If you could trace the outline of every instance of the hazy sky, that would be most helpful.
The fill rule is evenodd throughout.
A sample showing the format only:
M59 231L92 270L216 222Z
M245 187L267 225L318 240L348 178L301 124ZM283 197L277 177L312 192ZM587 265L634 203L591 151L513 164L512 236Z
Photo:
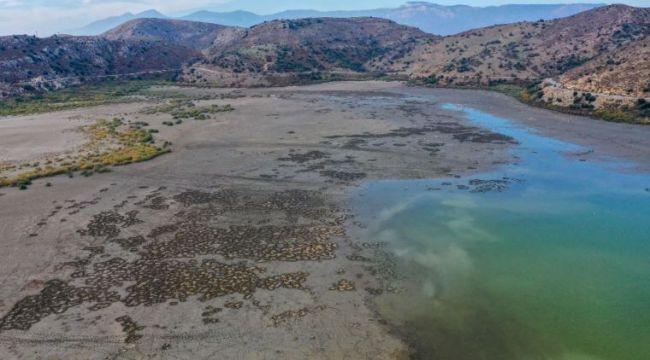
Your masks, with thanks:
M134 0L130 1L122 0L0 0L0 35L21 33L44 35L76 28L96 20L126 12L137 12L150 9L156 9L168 15L175 15L201 9L224 11L242 9L264 14L290 9L340 10L387 7L394 7L404 4L406 0L249 0ZM440 0L431 2L448 5L461 3L476 6L484 6L514 3L601 3L601 1L521 0L502 1L498 0L479 1L473 0L458 0L452 1ZM630 0L616 2L637 6L650 6L650 0Z

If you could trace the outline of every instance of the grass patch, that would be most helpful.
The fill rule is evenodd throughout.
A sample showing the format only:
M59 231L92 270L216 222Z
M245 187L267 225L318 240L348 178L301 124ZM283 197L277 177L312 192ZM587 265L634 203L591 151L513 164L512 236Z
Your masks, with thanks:
M171 151L167 142L162 147L155 145L153 135L148 131L143 129L130 127L126 128L121 119L113 119L112 121L104 120L98 122L83 129L89 140L85 146L86 152L72 158L61 158L56 161L50 161L44 165L34 164L26 170L19 169L10 176L0 176L0 187L12 186L26 189L34 179L65 174L72 178L74 172L81 171L82 176L90 176L96 173L105 173L110 171L109 166L117 166L146 161Z
M595 109L593 103L597 97L587 92L581 93L579 101L563 106L548 103L543 100L543 90L538 82L525 87L520 85L499 83L486 86L440 86L444 88L481 89L499 92L513 97L526 104L551 110L574 115L586 116L612 122L616 122L638 124L650 124L650 103L643 99L639 99L636 103L630 106L612 106ZM432 84L429 78L411 80L412 85L435 87L437 82Z
M140 94L153 85L160 85L169 84L169 82L160 80L108 80L100 83L83 85L45 93L28 95L0 100L0 116L20 115L38 113L66 110L77 108L129 101L136 98L132 96Z
M588 92L574 92L574 103L563 106L549 103L543 100L543 90L539 84L534 84L523 90L517 98L523 102L532 105L537 106L556 111L576 115L587 116L612 122L616 122L647 125L650 124L650 103L643 99L638 99L633 105L606 105L600 108L596 108L593 104L598 97Z
M172 100L167 104L145 110L145 114L152 114L167 113L171 115L176 122L176 124L180 124L185 119L204 120L209 119L211 114L234 111L234 108L229 104L223 105L223 106L214 104L207 106L196 106L192 100ZM170 126L174 126L174 123L168 122L163 124Z
M527 89L521 86L509 84L499 84L495 85L491 85L487 89L498 92L517 98L521 100L529 96Z

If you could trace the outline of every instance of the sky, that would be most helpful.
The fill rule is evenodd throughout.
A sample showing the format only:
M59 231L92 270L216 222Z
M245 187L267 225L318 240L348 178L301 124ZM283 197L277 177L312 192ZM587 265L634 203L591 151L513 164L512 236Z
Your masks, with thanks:
M93 21L127 12L138 12L150 9L155 9L167 15L179 15L198 10L230 11L242 9L262 14L267 14L289 9L342 10L395 7L405 4L405 0L272 0L155 0L0 0L0 35L19 34L32 34L43 36L78 28ZM587 1L575 0L571 1L553 0L513 0L509 1L495 0L480 1L474 0L431 0L430 2L446 5L461 4L476 6L486 6L513 3L603 3L608 1ZM615 1L636 6L650 6L650 0Z

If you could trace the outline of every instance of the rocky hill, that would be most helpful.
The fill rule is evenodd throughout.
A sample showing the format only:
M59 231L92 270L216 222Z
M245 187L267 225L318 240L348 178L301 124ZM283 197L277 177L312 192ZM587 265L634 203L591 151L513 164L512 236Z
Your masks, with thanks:
M462 5L447 6L423 1L413 1L394 8L382 8L363 10L341 11L327 11L303 10L306 4L295 5L294 9L266 15L259 15L253 12L240 10L248 6L257 7L260 1L254 0L255 4L248 3L238 0L232 4L231 11L218 12L201 10L178 18L182 20L197 21L237 27L248 27L268 21L284 19L295 19L321 17L351 18L356 17L378 17L394 21L400 24L419 28L428 33L440 35L449 35L475 28L521 21L549 20L572 15L598 7L605 4L516 4L482 7ZM140 18L166 18L162 13L152 10L137 14L128 13L100 20L74 31L76 35L98 35L127 21Z
M219 37L222 32L230 31L233 29L228 27L209 23L178 20L148 18L146 19L138 19L129 21L101 35L101 37L111 40L136 40L150 42L165 42L173 45L195 49L204 49L210 47L215 40Z
M414 28L402 26L390 21L376 18L356 18L350 19L320 18L274 21L243 30L207 50L205 59L193 66L184 76L186 81L231 86L276 85L278 75L305 73L344 72L362 74L386 74L412 78L424 78L439 85L488 85L498 83L528 84L551 77L563 82L572 79L574 87L590 91L598 87L597 78L609 84L609 92L620 94L639 95L647 88L649 75L643 72L646 39L650 33L650 9L615 5L602 7L568 17L550 21L523 22L482 28L451 36L441 37L426 34ZM616 70L609 59L612 55L620 59L621 68ZM596 65L600 62L611 63L606 74L596 74L605 67ZM592 74L583 80L578 79L579 74ZM622 84L614 86L614 78Z
M316 80L389 77L416 80L443 86L485 86L504 83L528 86L542 81L554 91L535 95L559 106L576 100L574 93L592 92L604 95L587 106L605 104L608 96L614 96L619 105L647 96L650 90L648 52L650 32L650 9L613 5L598 8L568 17L549 21L522 22L481 28L446 37L431 35L418 29L380 18L313 18L269 21L249 28L229 27L207 23L162 19L141 19L128 22L100 36L90 37L61 36L48 38L17 36L0 38L0 87L5 95L22 91L27 87L43 88L64 86L72 79L72 83L104 76L181 69L180 81L216 86L262 86L283 85Z
M38 38L31 36L9 36L0 38L0 95L6 96L36 89L48 90L82 82L86 80L102 78L116 74L135 74L158 72L179 69L185 64L200 56L199 52L160 41L130 40L111 40L100 37L87 37L55 36L47 38Z
M400 60L386 59L375 65L379 68L416 77L434 77L440 84L487 84L497 82L528 82L565 73L592 60L645 38L650 34L650 8L636 8L620 5L615 5L595 9L569 17L550 21L524 22L477 29L426 43L421 43Z
M589 92L613 95L626 95L638 97L650 95L650 37L647 36L641 40L630 42L612 51L601 54L584 64L568 71L559 77L559 82L569 89L578 89Z
M332 72L365 73L374 68L369 64L384 55L402 56L420 41L437 38L418 29L401 25L391 21L377 18L309 18L296 20L277 20L240 30L229 39L222 38L206 51L206 57L191 68L185 75L185 79L192 82L209 82L228 85L269 85L268 79L278 75Z

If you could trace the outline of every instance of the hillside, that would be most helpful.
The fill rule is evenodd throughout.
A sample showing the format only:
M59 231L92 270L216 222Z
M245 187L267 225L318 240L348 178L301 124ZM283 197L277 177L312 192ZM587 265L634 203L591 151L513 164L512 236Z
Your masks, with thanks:
M251 12L238 10L230 12L216 12L204 10L200 10L184 16L180 18L181 20L205 22L228 26L241 27L250 27L268 20L273 20L276 18L272 16L262 16Z
M320 72L347 72L364 73L371 69L368 63L384 54L405 53L420 40L435 38L417 29L400 25L388 20L373 18L307 18L309 19L272 21L240 31L237 37L218 43L209 49L204 60L194 65L185 75L185 79L192 82L208 82L226 85L269 85L267 77L279 74L296 74ZM233 78L242 79L243 83L233 83Z
M375 67L416 77L428 77L434 75L441 84L487 84L495 82L528 82L551 76L557 76L598 56L644 38L650 33L650 9L618 5L599 8L569 17L551 21L523 22L478 29L443 38L438 41L419 44L407 55L395 62L390 59L385 59Z
M524 4L478 7L462 5L447 6L421 1L408 2L400 7L347 11L327 11L303 10L304 4L297 5L294 9L266 15L259 15L253 12L239 10L246 9L247 4L239 1L233 4L235 10L219 12L202 10L180 17L179 20L197 21L237 27L248 27L268 21L287 19L295 19L321 17L349 18L354 17L377 17L394 21L400 24L419 28L428 33L440 35L450 35L480 27L523 21L548 20L572 15L598 7L605 4ZM142 18L166 18L161 13L152 10L138 14L129 13L94 22L73 33L82 35L97 35L130 20Z
M615 95L622 94L639 97L650 95L650 37L648 36L640 40L628 43L612 51L600 55L585 64L570 70L558 78L560 82L570 89L579 89L590 92Z
M66 32L74 35L87 36L99 35L120 25L130 20L150 18L158 18L163 19L168 17L155 10L148 10L135 14L128 12L117 16L113 16L103 19L95 21L80 28L71 30Z
M39 89L47 90L76 84L90 78L99 78L114 74L134 74L178 69L184 64L199 56L198 52L158 41L122 40L111 40L99 37L87 37L55 36L48 38L39 38L27 36L0 37L0 95L5 96L22 93L26 90Z
M497 84L512 84L526 87L544 82L526 96L549 105L585 109L631 106L641 97L647 98L650 82L648 65L650 25L650 9L613 5L598 8L568 17L549 21L521 22L476 29L450 36L436 36L386 19L366 17L350 18L309 18L294 20L274 20L247 28L229 27L207 23L165 19L135 19L96 37L53 37L44 39L22 36L0 38L0 82L3 96L21 92L32 87L45 89L112 75L175 69L181 70L179 81L212 86L275 86L338 79L363 79L383 77L406 79L437 86L489 86Z
M351 72L369 74L391 74L403 77L424 78L441 85L487 85L497 83L529 84L548 77L557 77L563 74L580 74L587 70L592 59L605 58L616 52L620 58L638 48L639 57L644 47L635 44L644 40L650 32L650 9L617 5L602 7L572 16L551 21L523 22L482 28L447 37L438 37L382 19L372 18L333 19L326 18L274 21L251 27L209 49L205 59L193 67L184 77L187 81L231 86L272 85L268 79L278 74L320 72ZM637 96L647 85L647 74L637 70L638 76L627 76L625 94L631 88ZM642 64L627 60L630 69L642 69ZM603 77L611 79L625 79L608 70L613 73ZM566 73L579 66L586 66L582 72ZM619 88L611 87L613 92L623 94ZM577 80L576 84L586 82Z
M102 37L111 40L137 40L150 42L157 41L161 41L178 46L196 49L202 49L210 47L214 41L218 38L220 33L231 30L225 26L208 23L188 21L163 19L135 19L127 22L103 34Z
M549 20L568 16L602 6L605 4L516 4L480 7L463 5L452 5L448 6L422 1L413 1L397 8L375 9L371 10L322 12L314 11L287 11L272 15L273 18L287 19L309 17L350 17L367 16L378 17L394 21L400 24L415 27L432 34L441 35L450 35L476 28L523 21Z

